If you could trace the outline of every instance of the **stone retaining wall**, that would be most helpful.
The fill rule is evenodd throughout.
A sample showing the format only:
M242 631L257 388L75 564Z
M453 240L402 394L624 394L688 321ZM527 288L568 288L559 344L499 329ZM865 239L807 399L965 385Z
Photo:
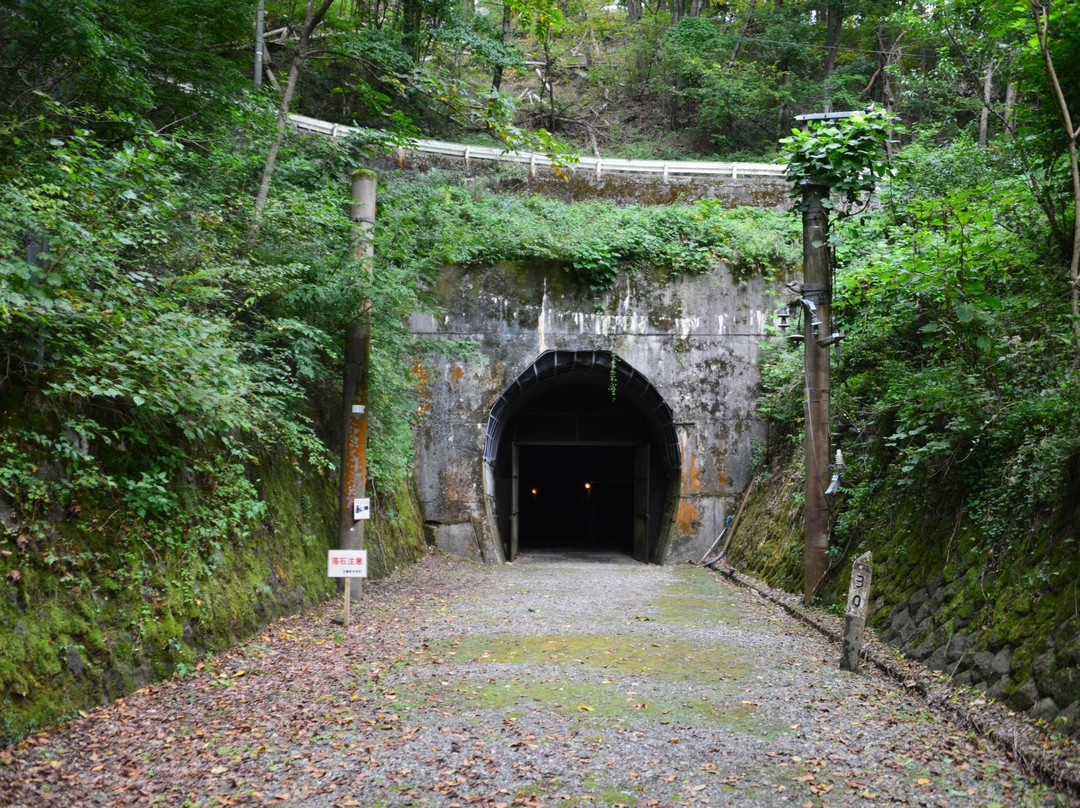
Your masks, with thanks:
M878 629L880 635L910 657L920 661L928 667L951 674L959 684L970 686L985 693L988 699L1005 702L1015 709L1070 734L1076 734L1080 717L1080 621L1075 617L1059 622L1033 650L1021 642L1004 640L1002 632L993 630L985 612L974 607L963 591L971 585L964 578L948 582L940 574L929 583L914 590L906 602L895 607L886 621ZM873 605L877 609L885 605L880 595Z

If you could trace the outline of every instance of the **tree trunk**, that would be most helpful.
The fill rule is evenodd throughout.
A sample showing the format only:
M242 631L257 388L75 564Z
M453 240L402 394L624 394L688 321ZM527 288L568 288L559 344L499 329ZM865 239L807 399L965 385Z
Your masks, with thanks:
M1078 152L1078 139L1080 135L1080 127L1074 126L1068 103L1064 95L1048 45L1049 7L1038 0L1032 0L1032 10L1039 44L1059 119L1067 138L1074 211L1074 216L1070 262L1071 310L1075 343L1073 370L1080 368L1080 156Z
M1005 124L1010 134L1016 135L1015 106L1017 94L1016 85L1013 81L1009 81L1006 86L1005 103Z
M265 208L277 156L287 128L289 111L301 66L308 53L311 34L315 30L335 0L324 0L317 11L314 7L314 0L308 0L304 24L299 37L296 55L291 63L285 88L279 107L276 123L276 133L267 155L255 200L255 213L257 218Z
M747 12L747 17L735 45L731 56L729 60L729 66L733 66L737 59L742 43L748 32L753 21L754 11L756 0L750 0Z
M548 119L548 132L554 132L556 128L556 108L554 99L553 80L552 76L553 68L553 60L551 54L551 47L550 35L544 38L543 44L545 65L544 68L544 88L547 92L549 104Z
M829 0L826 4L826 38L827 38L823 76L826 97L824 107L826 112L832 111L832 97L829 82L837 63L844 13L844 6L842 0Z
M894 107L894 98L890 67L900 61L899 43L905 34L902 30L896 37L891 46L885 48L884 31L879 28L878 37L881 84L880 101L885 111L891 114ZM895 148L893 144L895 139L894 131L891 126L885 143L887 158L891 161L894 156Z
M256 12L255 31L254 85L257 90L262 88L263 81L264 27L264 0L258 0Z
M978 140L980 147L986 147L988 138L989 119L993 80L994 61L991 57L986 64L982 94L982 108L980 116Z
M411 57L413 62L418 64L421 60L423 49L423 6L421 0L402 0L400 7L402 18L402 40Z
M508 40L511 32L512 18L512 9L509 2L504 2L502 12L502 24L500 36L500 41L504 43ZM502 64L498 64L495 68L492 82L493 88L498 92L501 88L501 84L504 68Z
M629 21L634 22L639 21L643 15L643 0L627 0L628 18Z

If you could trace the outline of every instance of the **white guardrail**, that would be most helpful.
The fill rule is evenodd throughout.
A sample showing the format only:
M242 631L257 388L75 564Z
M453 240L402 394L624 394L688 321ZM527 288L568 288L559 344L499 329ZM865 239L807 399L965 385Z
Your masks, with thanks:
M731 162L633 160L579 156L577 164L568 168L573 172L587 171L599 178L606 173L661 175L665 181L672 176L737 178L742 177L783 177L785 166L778 164ZM398 150L463 159L467 166L471 160L527 164L534 175L538 166L550 165L550 158L542 153L513 151L489 147L458 144L434 140L420 139L411 142L408 147ZM289 120L300 131L314 133L335 138L366 130L298 115L290 115Z

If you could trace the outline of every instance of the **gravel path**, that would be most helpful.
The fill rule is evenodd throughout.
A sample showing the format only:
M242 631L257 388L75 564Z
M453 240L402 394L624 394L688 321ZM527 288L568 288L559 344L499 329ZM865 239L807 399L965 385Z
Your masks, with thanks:
M335 623L341 600L300 617L276 623L243 647L204 666L196 675L155 686L0 753L0 804L130 805L463 806L867 806L874 805L963 806L1071 805L1065 798L1029 781L995 751L936 718L903 689L870 673L851 675L837 669L838 649L750 591L734 587L701 567L648 567L618 556L537 554L499 568L478 567L433 555L398 579L367 585L358 621L347 631Z

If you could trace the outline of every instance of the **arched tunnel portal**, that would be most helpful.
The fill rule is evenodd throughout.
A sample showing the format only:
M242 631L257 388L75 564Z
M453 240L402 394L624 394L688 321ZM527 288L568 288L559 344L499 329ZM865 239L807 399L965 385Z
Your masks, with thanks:
M670 407L646 376L609 351L545 351L503 392L490 411L485 439L485 487L493 529L509 560L525 549L622 552L644 562L663 563L680 490L680 449Z

